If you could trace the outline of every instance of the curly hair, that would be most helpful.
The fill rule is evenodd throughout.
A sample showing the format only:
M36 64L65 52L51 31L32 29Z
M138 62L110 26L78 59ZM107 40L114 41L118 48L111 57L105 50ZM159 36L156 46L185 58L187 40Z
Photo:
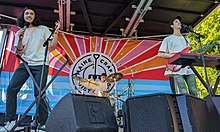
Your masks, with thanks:
M29 9L30 10L34 11L35 15L35 16L34 20L32 24L34 25L32 26L39 26L40 25L40 21L36 11L35 8L31 7L25 7L25 8L18 17L17 24L18 26L23 28L25 23L24 16L25 11Z

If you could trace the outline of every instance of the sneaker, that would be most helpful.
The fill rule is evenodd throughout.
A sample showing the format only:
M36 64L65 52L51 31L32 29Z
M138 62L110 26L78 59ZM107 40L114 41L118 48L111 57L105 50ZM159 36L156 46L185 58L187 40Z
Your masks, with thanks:
M8 132L13 128L16 123L16 121L10 121L12 122L7 122L5 126L0 129L0 132Z
M41 130L46 131L46 129L45 125L39 125L38 128L38 130Z

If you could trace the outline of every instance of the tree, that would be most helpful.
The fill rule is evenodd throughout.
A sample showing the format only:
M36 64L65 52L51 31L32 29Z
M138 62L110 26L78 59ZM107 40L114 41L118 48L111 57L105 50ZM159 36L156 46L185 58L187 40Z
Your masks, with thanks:
M219 40L220 40L220 8L218 8L205 20L199 25L196 27L194 31L201 34L205 36L205 38L201 40L202 47L206 46L210 44ZM214 86L215 81L217 77L219 71L215 69L211 68L207 68L207 73L209 82L211 86ZM217 44L217 45L204 51L203 53L205 54L214 55L220 56L220 44ZM191 34L187 36L189 38L191 42L192 50L199 49L200 45L196 39L196 36L193 34ZM197 79L197 85L198 89L202 92L202 97L204 97L208 95L208 91L204 88L203 84L200 82L198 78ZM204 68L202 67L196 67L197 70L200 74L204 80L206 80L205 75ZM220 93L220 88L219 86L216 93L219 95Z

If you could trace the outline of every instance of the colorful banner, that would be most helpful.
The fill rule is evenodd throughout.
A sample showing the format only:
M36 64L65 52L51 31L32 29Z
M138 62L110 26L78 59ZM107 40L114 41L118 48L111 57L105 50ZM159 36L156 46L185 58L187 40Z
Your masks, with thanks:
M158 93L171 93L168 78L164 76L165 64L165 60L157 57L158 50L162 41L152 40L116 40L108 38L84 36L80 36L67 33L59 33L58 45L56 49L50 52L49 56L50 60L50 66L48 80L49 82L61 67L68 59L69 63L64 67L59 75L55 79L47 90L47 97L52 108L53 108L62 97L68 93L76 93L82 90L86 95L91 88L86 88L78 83L73 74L83 78L98 81L100 74L104 72L109 76L115 73L119 73L123 74L123 78L115 83L109 83L112 88L111 94L118 93L122 94L122 101L132 95L132 90L134 90L134 96L145 94ZM13 40L15 32L15 26L10 31L5 55L4 58L2 71L0 75L0 88L1 92L0 113L5 111L5 101L7 87L14 71L18 65L19 61L14 54L15 50L13 46ZM22 114L34 99L33 92L33 84L31 78L29 78L22 88L18 95L18 113ZM35 108L33 108L29 114L35 114Z

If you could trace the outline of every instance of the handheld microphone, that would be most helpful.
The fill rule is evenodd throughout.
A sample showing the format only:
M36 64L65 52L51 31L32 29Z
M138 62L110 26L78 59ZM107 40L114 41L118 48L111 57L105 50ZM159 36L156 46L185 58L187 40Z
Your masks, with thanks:
M29 22L25 22L24 25L23 29L25 30L25 29L29 27L30 23Z
M25 22L24 25L23 29L25 32L26 28L28 28L30 24L29 22ZM19 38L23 37L24 33L22 34L20 34Z

